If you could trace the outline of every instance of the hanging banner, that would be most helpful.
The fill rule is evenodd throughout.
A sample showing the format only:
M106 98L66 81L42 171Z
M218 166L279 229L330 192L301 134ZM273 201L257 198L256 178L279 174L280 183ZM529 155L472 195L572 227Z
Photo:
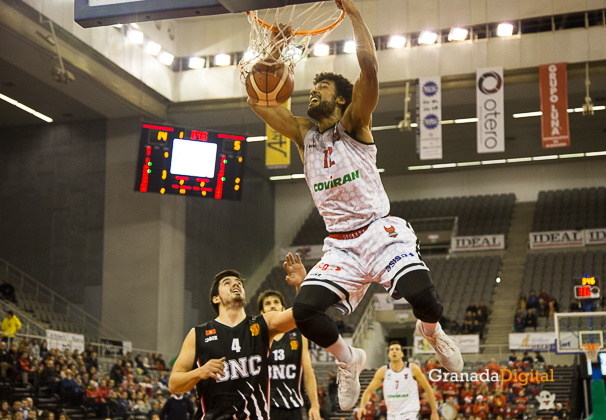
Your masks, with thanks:
M496 67L494 68L487 68L477 69L476 80L477 120L477 153L493 153L505 151L504 110L504 88L503 67Z
M543 333L513 333L509 334L509 349L514 350L550 351L555 351L556 336L555 332L545 332Z
M429 160L442 159L442 139L441 116L441 80L439 75L432 77L423 77L418 79L417 92L417 113L418 117L417 136L417 151L420 160Z
M583 247L585 244L585 236L583 231L577 230L568 230L564 231L530 232L529 237L530 249L536 249L555 248L562 247Z
M542 147L545 149L570 146L569 121L567 109L568 105L567 100L567 72L566 63L558 63L539 66L541 107L542 115Z
M67 349L71 352L78 350L79 352L83 352L85 348L85 342L84 335L76 334L53 330L47 329L46 333L48 348L51 349L58 349L62 352Z
M502 234L496 234L494 235L461 236L453 237L451 240L451 247L452 251L477 251L492 250L505 249L505 236Z
M599 245L606 244L606 228L598 228L596 229L589 229L585 230L585 245Z
M265 161L267 169L272 169L289 168L291 161L290 153L291 145L291 140L284 136L283 136L268 125L266 125L266 134L267 138L265 146L265 151L266 157ZM284 106L290 110L291 108L291 99L287 99L289 100L281 106Z

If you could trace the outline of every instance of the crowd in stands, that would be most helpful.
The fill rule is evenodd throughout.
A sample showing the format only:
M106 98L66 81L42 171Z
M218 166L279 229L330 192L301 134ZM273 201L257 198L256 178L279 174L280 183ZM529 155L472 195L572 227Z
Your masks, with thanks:
M479 334L481 339L483 338L485 327L488 320L489 310L482 300L477 305L471 300L466 310L466 314L462 324L460 324L455 320L450 320L443 318L440 322L444 330L448 332L450 335L471 334Z
M53 349L48 349L46 341L39 342L35 339L22 338L18 343L16 339L8 347L6 341L0 342L0 363L2 380L10 382L11 386L17 386L34 391L39 395L41 389L46 389L51 397L56 399L61 407L86 407L92 418L135 418L139 420L151 420L192 419L195 405L195 397L171 396L168 387L168 368L161 355L149 353L145 356L128 354L119 356L109 372L100 372L98 356L92 345L88 345L84 352ZM53 420L56 415L61 420L61 413L47 412L35 409L33 399L0 401L0 420ZM175 413L186 413L186 417L174 417ZM10 399L10 395L2 395L6 399Z
M514 332L525 332L530 329L536 330L538 325L538 317L553 318L555 312L559 312L559 305L556 299L551 297L543 287L537 297L535 290L531 290L527 298L525 293L521 293L514 318Z
M415 360L424 372L433 389L437 404L450 403L458 410L457 420L495 419L499 420L528 418L528 412L530 404L536 404L535 398L541 391L540 379L535 376L528 378L524 381L511 375L507 378L503 378L501 369L507 369L512 372L523 372L540 371L546 368L545 361L541 354L537 352L533 358L527 351L521 356L514 350L505 365L500 365L493 357L486 366L479 362L475 371L478 376L483 372L488 372L490 377L494 373L499 375L500 381L454 381L450 378L446 379L435 359L431 357L424 366L419 361ZM381 385L372 395L366 409L367 414L364 420L374 420L386 417L386 408ZM420 384L418 384L419 395L421 399L420 419L429 419L431 414L429 399ZM565 418L565 410L560 406L554 411L559 420Z

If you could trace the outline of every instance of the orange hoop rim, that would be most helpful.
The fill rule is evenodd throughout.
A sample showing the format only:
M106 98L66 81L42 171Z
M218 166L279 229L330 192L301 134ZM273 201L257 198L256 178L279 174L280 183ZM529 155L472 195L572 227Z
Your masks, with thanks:
M598 343L585 343L581 345L583 346L582 347L586 348L586 350L592 352L596 350L596 348L600 347L600 344Z
M305 36L309 35L313 36L325 33L329 31L334 29L345 17L346 13L342 10L339 16L336 21L326 27L313 30L296 31L292 34L295 36ZM248 16L252 16L257 22L259 24L275 33L278 33L278 31L274 26L269 24L257 16L253 10L245 12Z
M588 358L593 362L597 362L597 358L598 352L597 350L602 346L598 343L586 343L581 345Z

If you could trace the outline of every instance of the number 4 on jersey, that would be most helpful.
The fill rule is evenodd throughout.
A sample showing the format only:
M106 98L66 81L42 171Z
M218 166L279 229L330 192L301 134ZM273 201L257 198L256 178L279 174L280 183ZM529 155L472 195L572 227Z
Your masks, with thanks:
M240 344L238 338L234 338L232 342L232 345L231 350L236 351L238 354L241 350Z

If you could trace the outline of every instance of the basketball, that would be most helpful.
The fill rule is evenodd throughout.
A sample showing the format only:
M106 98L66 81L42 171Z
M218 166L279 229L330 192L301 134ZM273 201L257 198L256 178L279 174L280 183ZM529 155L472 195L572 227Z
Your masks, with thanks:
M252 101L256 104L267 107L275 107L287 101L291 96L294 90L294 77L290 70L282 63L278 63L271 65L261 63L257 63L252 68L246 79L246 90Z

